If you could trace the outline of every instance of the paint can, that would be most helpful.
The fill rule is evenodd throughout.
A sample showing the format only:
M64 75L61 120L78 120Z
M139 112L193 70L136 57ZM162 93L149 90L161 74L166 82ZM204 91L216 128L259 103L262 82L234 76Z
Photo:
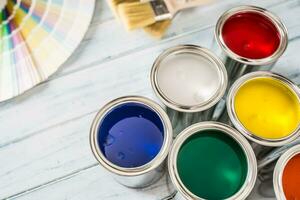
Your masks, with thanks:
M299 199L300 197L299 185L300 183L300 145L297 145L288 150L288 151L281 156L276 165L274 171L273 184L277 200L278 199Z
M213 47L218 53L217 53L225 65L228 73L228 77L230 81L229 85L241 76L252 71L265 70L270 70L275 63L285 51L288 43L288 36L286 27L276 15L263 8L252 6L240 6L231 9L222 14L218 20L215 29L215 39Z
M145 187L157 181L164 173L164 162L170 148L172 140L172 129L171 124L166 113L158 104L147 98L136 96L126 96L114 100L105 105L97 114L92 124L90 132L90 143L92 151L95 157L102 166L113 175L118 182L126 186L136 188Z
M280 200L299 199L300 197L299 187L300 183L300 173L299 175L300 167L300 144L296 144L298 145L293 146L286 150L279 158L276 163L272 163L268 165L263 168L264 175L259 186L259 192L261 196L266 197L275 197ZM265 188L272 188L273 186L273 190L268 190Z
M228 116L233 126L247 138L257 147L273 147L286 145L295 140L300 135L300 90L298 86L284 76L275 73L264 71L260 71L247 74L239 78L232 86L229 91L226 104Z
M163 103L166 107L167 113L171 121L175 135L190 125L197 122L211 120L217 103L223 96L227 87L227 73L224 65L214 54L207 49L199 46L191 45L179 45L166 50L158 56L153 65L150 76L152 87L156 95Z
M200 122L187 128L180 133L175 140L171 149L168 159L168 169L171 180L178 192L174 199L179 200L210 199L232 199L236 200L245 199L250 193L254 187L257 175L257 164L255 155L250 144L238 131L227 125L216 122Z

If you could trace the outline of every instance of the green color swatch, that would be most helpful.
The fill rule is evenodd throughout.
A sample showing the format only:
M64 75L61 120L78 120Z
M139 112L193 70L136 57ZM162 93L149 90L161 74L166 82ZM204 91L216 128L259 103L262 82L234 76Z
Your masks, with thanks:
M241 188L245 181L247 174L248 167L247 166L247 160L243 150L239 144L230 136L218 130L204 130L206 131L199 132L187 139L180 148L177 159L177 168L181 180L187 189L198 197L211 200L216 199L223 199L231 197Z

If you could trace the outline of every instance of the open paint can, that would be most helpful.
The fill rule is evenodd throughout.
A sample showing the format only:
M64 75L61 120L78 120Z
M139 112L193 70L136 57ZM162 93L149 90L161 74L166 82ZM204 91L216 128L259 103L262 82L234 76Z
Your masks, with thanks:
M259 147L268 146L270 147L281 146L288 144L296 139L300 133L300 90L297 85L285 77L275 73L263 71L253 72L240 77L232 86L229 91L227 99L227 111L231 122L235 127L239 131L246 137Z
M214 54L205 48L193 45L179 45L166 50L158 56L153 65L151 72L151 82L154 92L167 108L167 113L173 126L175 133L178 133L188 126L197 122L210 120L215 110L215 106L224 94L227 86L227 73L224 65Z
M278 161L275 167L274 171L273 180L273 184L275 192L276 198L281 200L285 200L300 199L300 189L299 191L300 183L300 145L298 145L293 147L283 154Z
M257 175L257 164L255 155L251 146L247 140L236 130L224 124L216 122L200 122L189 127L182 131L177 137L174 142L168 158L169 173L171 180L178 192L175 197L176 200L214 199L222 199L239 200L247 197L254 187Z
M215 35L216 45L218 45L219 54L227 69L229 80L233 82L239 77L246 73L259 70L270 70L278 59L284 52L287 46L288 42L287 30L286 28L279 18L272 13L263 8L252 6L239 6L226 11L219 19L215 28Z
M262 180L260 174L260 178L261 181L259 185L259 190L260 195L267 198L276 196L277 199L282 200L292 200L300 198L300 192L299 188L300 184L300 143L288 149L281 155L279 159L277 159L277 163L272 163L266 166L263 170L264 175Z
M170 148L172 140L172 127L167 115L161 107L153 101L143 97L135 96L128 96L116 99L105 105L97 114L92 124L90 134L90 142L92 151L95 157L104 168L113 174L116 180L125 186L137 188L147 186L158 180L163 174L164 162Z

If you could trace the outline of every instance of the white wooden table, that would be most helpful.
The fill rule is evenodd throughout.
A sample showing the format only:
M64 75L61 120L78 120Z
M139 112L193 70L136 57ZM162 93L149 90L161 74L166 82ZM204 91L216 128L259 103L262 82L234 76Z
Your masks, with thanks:
M151 38L141 31L127 33L122 25L116 21L104 0L98 0L93 21L85 38L72 57L49 80L17 98L0 104L0 199L8 198L45 200L50 199L67 199L144 200L162 199L174 190L166 176L153 186L139 190L129 189L116 183L113 179L103 168L98 165L91 152L88 138L91 121L100 107L113 98L126 95L143 95L157 100L151 90L149 79L149 72L152 64L157 55L163 50L174 45L187 43L199 45L210 48L213 40L213 29L218 16L226 10L236 5L249 4L261 6L269 9L279 15L288 28L290 41L287 51L276 65L275 71L287 76L296 82L300 83L300 0L218 0L212 5L187 11L177 16L164 39L159 41Z

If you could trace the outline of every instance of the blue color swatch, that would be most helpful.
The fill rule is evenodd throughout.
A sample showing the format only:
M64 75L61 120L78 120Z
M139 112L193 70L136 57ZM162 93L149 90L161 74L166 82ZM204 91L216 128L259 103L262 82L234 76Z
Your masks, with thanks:
M141 103L135 103L132 102L128 103L124 103L115 107L110 110L99 124L98 141L101 150L107 159L114 164L121 167L130 168L138 167L146 164L152 160L159 152L162 146L164 138L164 125L159 115L149 107Z

